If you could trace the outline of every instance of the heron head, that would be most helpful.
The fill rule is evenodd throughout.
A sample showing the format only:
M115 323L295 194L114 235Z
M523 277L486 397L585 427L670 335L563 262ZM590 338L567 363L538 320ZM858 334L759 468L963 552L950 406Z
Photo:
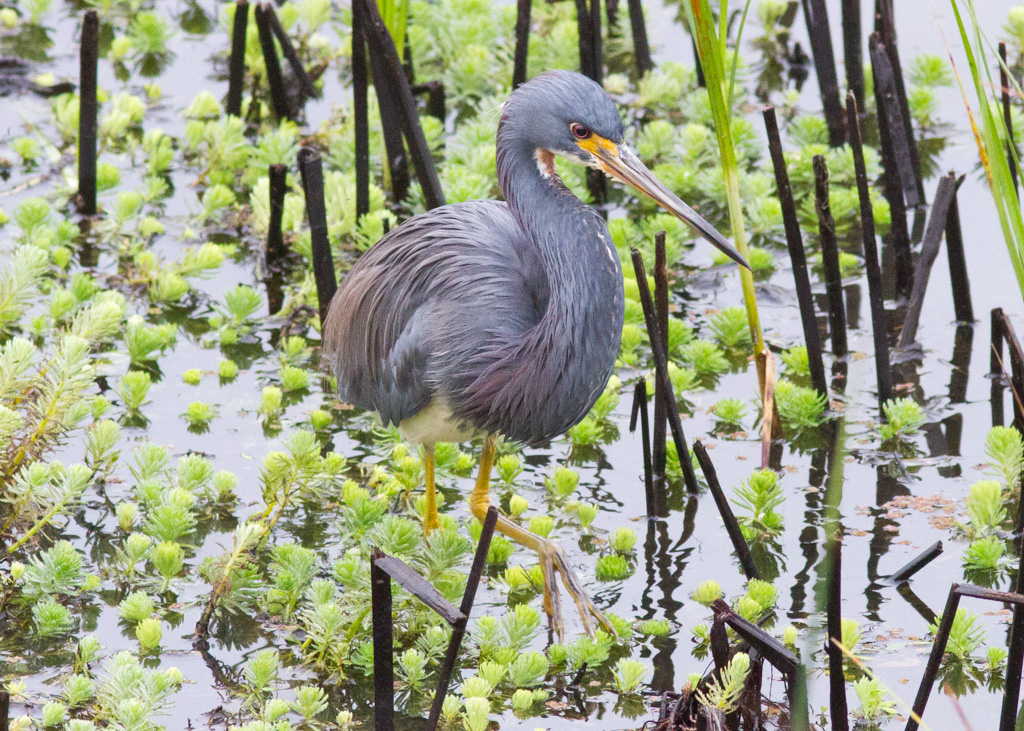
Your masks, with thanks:
M632 187L693 228L706 240L742 266L750 268L747 262L715 228L661 183L625 143L623 122L615 104L600 85L582 74L565 71L554 71L539 76L517 89L510 100L513 106L519 107L517 117L527 121L531 141L539 150L554 153L596 169Z

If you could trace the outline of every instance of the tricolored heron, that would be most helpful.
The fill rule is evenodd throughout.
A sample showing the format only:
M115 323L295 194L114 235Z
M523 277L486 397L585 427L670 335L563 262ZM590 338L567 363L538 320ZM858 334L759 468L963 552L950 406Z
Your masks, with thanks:
M624 127L615 105L599 85L581 74L561 71L541 75L515 90L503 107L497 133L497 174L505 201L471 201L443 206L415 216L383 237L357 261L334 295L324 326L323 352L333 366L342 400L377 413L385 425L394 424L405 439L423 446L426 487L425 532L438 528L434 478L434 449L436 442L458 442L485 436L478 474L470 502L472 513L482 522L490 504L489 483L498 435L528 445L548 442L582 420L606 386L618 353L624 316L623 277L619 258L603 217L568 191L555 169L555 154L597 169L633 187L700 232L703 237L744 267L747 263L714 228L666 188L623 143ZM543 576L544 608L559 638L563 635L557 573L578 605L586 633L594 634L593 618L614 633L604 614L593 604L558 545L501 516L496 530L538 553Z

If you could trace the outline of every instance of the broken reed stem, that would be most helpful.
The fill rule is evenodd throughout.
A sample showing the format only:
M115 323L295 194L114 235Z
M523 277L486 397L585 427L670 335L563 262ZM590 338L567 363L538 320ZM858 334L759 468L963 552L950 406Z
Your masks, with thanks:
M666 400L660 380L655 379L652 448L652 464L654 480L658 490L665 490L667 418ZM662 231L655 235L655 266L654 271L655 289L654 293L656 313L664 349L668 354L669 291L668 291L667 258L665 247L666 232Z
M662 516L656 501L656 496L652 471L652 462L646 379L641 379L635 383L629 429L631 433L635 432L638 419L641 427L641 435L644 476L645 498L647 517Z
M842 0L841 4L843 37L844 41L844 62L848 90L853 93L858 109L864 108L864 78L861 17L861 5L860 0ZM849 119L847 119L847 135L852 137L852 132L849 128Z
M666 402L666 410L681 469L689 493L697 493L699 488L682 427L675 398L668 372L668 359L663 343L643 262L640 252L635 247L631 249L631 255L655 364L655 377L661 380Z
M356 211L357 221L369 211L369 142L368 119L368 88L365 25L365 21L359 3L352 3L352 73L356 196Z
M264 5L266 17L273 32L281 46L282 52L288 62L304 96L309 99L318 96L317 90L301 61L295 48L280 21L271 3L265 2Z
M446 116L446 96L444 84L440 81L435 80L418 84L412 85L412 92L414 96L426 95L427 99L426 110L429 115L434 117L443 123Z
M275 115L279 119L291 119L293 115L286 94L279 60L274 39L274 34L267 14L274 12L263 3L255 5L255 18L257 25L261 47L265 64L272 105Z
M892 380L888 341L888 335L879 254L877 249L876 234L859 126L858 107L853 90L847 93L847 121L848 135L853 155L858 194L862 237L870 307L875 358L877 391L879 407L892 397Z
M310 227L313 266L318 298L318 306L321 323L325 321L331 301L337 288L336 275L328 235L325 206L322 165L321 156L309 147L303 147L299 153L299 165L305 197L307 216Z
M830 147L840 147L845 141L843 110L839 95L838 79L825 0L802 0L803 7L822 104L828 130Z
M241 116L242 100L246 67L245 60L245 51L249 10L248 0L236 0L232 31L232 43L229 64L229 84L226 102L226 108L227 114L237 117Z
M902 120L901 128L909 153L915 188L915 199L907 198L907 206L925 205L926 200L920 163L905 84L899 54L896 36L894 8L891 0L877 0L876 5L876 21L892 70L895 87L896 97Z
M1007 71L1008 67L1006 46L1005 42L1000 42L998 48L1000 63L1000 79L1002 108L1004 117L1004 122L1007 132L1007 149L1008 165L1015 193L1019 196L1019 187L1018 172L1014 151L1015 145L1011 111L1010 85Z
M761 578L753 559L748 544L717 477L717 473L705 447L699 439L694 441L693 450L726 528L727 532L739 559L744 573L748 580L754 578Z
M95 10L88 10L83 17L80 45L80 103L78 169L78 189L77 206L80 213L87 216L95 215L97 211L97 89L99 22L98 16Z
M827 382L823 362L821 337L819 331L800 227L782 148L774 106L764 108L763 114L783 219L789 253L791 260L797 297L805 341L808 353L809 368L812 384L819 393L828 398Z
M465 619L454 628L443 663L438 671L438 682L427 725L427 731L433 731L437 728L453 671L466 630L468 621L475 599L476 594L486 563L486 558L498 517L497 508L492 505L488 510L482 525L481 533L471 566L461 604L460 610Z
M1024 665L1024 607L1014 605L1009 637L1007 663L1004 688L1004 697L1001 710L999 731L1015 731L1021 682ZM1024 542L1020 542L1020 555L1014 589L1015 593L1024 595ZM1018 525L1018 536L1020 530Z
M819 230L826 290L829 304L829 318L833 352L835 356L842 357L848 354L845 307L843 297L842 279L840 270L834 220L830 208L828 184L828 171L824 157L816 154L813 160L815 183L815 207L819 224Z
M764 418L762 420L762 444L761 469L768 469L770 465L770 456L773 437L781 437L781 434L773 433L773 426L779 423L768 415L776 413L775 394L775 361L774 356L769 349L765 348L759 356L763 361L763 367L765 375L765 384L762 396Z
M913 265L902 180L904 175L899 170L893 143L892 124L887 108L892 106L892 99L881 89L884 85L880 79L887 68L890 73L887 78L891 80L891 67L879 35L875 32L868 40L873 73L881 155L883 167L884 195L890 207L891 218L889 240L894 252L896 289L897 299L909 296L913 278Z
M952 584L947 599L920 686L912 708L911 716L906 725L906 731L917 731L933 685L938 672L959 603L960 595L956 592L957 584Z
M416 104L391 35L380 16L376 2L355 0L362 3L363 18L367 21L365 27L369 43L371 58L378 58L381 72L377 73L378 65L373 65L375 83L380 76L387 75L389 91L396 96L395 104L411 157L422 191L427 210L445 205L445 200L434 162L420 123Z
M905 319L898 343L899 348L907 347L915 341L931 269L938 255L947 221L949 206L956 192L958 182L955 175L951 173L941 179L933 202L931 214L923 240L912 290Z
M392 600L391 577L375 563L375 559L383 555L375 546L371 554L370 566L374 676L374 731L394 731L394 685Z
M957 321L965 323L974 322L974 315L964 248L957 195L959 191L955 190L948 211L945 230L946 244L955 314Z
M284 244L282 228L284 203L286 191L287 167L282 164L269 165L268 175L269 179L269 209L270 213L266 247L266 257L268 266L280 259L284 253Z
M641 0L627 0L628 9L630 20L636 66L638 75L642 77L646 72L652 70L654 66L650 50Z
M527 73L529 41L532 7L532 0L517 0L517 15L515 27L515 49L512 86L513 90L526 82Z
M921 553L888 577L889 581L895 584L900 584L909 581L913 576L943 553L943 546L942 541L938 541L926 549Z
M842 652L837 644L842 642L841 595L841 566L842 536L838 521L833 520L826 549L828 565L828 592L826 606L826 618L829 641L827 648L829 666L831 730L836 731L848 731L849 725Z

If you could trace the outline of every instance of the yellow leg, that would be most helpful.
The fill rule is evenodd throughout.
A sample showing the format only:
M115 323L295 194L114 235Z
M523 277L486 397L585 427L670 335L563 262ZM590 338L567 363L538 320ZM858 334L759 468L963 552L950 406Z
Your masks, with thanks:
M557 580L559 573L566 589L575 601L579 610L585 632L591 637L595 631L593 618L613 636L617 634L607 618L594 604L585 591L581 582L569 565L563 549L558 544L531 532L499 514L495 529L512 540L537 552L543 576L543 605L560 643L563 639L564 631ZM482 523L490 506L489 489L490 473L493 466L496 448L496 438L490 435L485 441L476 482L470 501L472 512Z
M440 528L438 516L435 486L435 464L434 445L424 444L424 462L426 489L426 504L423 521L424 533L429 535L433 530Z

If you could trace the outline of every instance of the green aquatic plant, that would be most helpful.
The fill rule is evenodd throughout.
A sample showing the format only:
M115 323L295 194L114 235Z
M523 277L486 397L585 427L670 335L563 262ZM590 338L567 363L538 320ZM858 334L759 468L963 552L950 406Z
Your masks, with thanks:
M717 581L711 580L704 580L698 587L694 595L694 599L699 603L705 606L709 606L714 601L723 597L724 593Z
M615 686L619 693L624 694L629 694L635 692L644 681L647 675L647 668L643 663L636 660L623 658L618 661L613 671L613 678Z
M798 431L814 428L824 423L828 402L825 396L812 388L797 385L781 377L776 383L775 398L778 411L783 424Z
M795 378L809 378L810 374L809 357L806 345L797 345L789 348L781 352L779 356L785 367L785 371L788 376Z
M1024 471L1024 439L1014 427L993 426L989 431L986 437L986 455L993 472L1000 477L1006 490L1013 492L1019 490L1021 476Z
M738 307L728 307L712 315L710 326L720 344L727 348L750 343L750 331L746 322L744 309Z
M860 707L853 711L854 716L876 724L898 715L896 704L891 700L887 699L888 692L877 678L865 676L854 681L853 685L854 691L860 703Z
M669 634L671 630L671 626L667 619L652 619L646 620L640 623L640 633L647 636L665 636Z
M750 540L759 536L772 536L778 534L783 528L784 522L783 517L776 509L784 503L785 497L775 472L765 469L752 474L750 478L735 489L734 503L750 513L739 518L744 535Z
M886 401L882 407L887 421L879 427L879 433L884 441L901 441L915 434L925 422L926 418L922 408L912 398L899 398Z
M567 467L557 466L551 476L545 479L545 483L549 491L555 496L560 499L565 499L577 489L580 477L577 471Z
M739 701L750 667L749 656L745 653L736 653L732 658L718 677L714 677L705 689L696 691L698 702L702 705L719 709L726 713L731 713L737 709Z
M625 526L620 526L609 536L609 546L615 551L619 553L628 554L632 552L637 540L637 535L633 530Z
M739 427L746 414L746 405L741 399L728 397L720 399L713 407L712 415L717 423L724 426Z
M994 535L972 541L965 550L963 556L963 562L966 567L979 571L991 571L999 568L1005 552L1005 543Z
M616 554L600 556L596 563L596 573L598 578L604 580L618 580L626 578L632 573L632 568L628 559L623 556Z
M968 660L984 642L985 634L976 614L964 609L957 609L951 628L946 648L946 652L960 660ZM936 634L942 617L937 617L935 622L930 625L929 629L932 634Z
M720 374L729 370L729 363L722 349L713 342L698 339L691 342L682 348L682 361L690 366L700 376L711 376Z
M999 483L993 480L979 480L970 487L966 502L968 519L964 529L971 536L984 536L992 533L1000 529L1008 516L1004 503L1003 488Z

